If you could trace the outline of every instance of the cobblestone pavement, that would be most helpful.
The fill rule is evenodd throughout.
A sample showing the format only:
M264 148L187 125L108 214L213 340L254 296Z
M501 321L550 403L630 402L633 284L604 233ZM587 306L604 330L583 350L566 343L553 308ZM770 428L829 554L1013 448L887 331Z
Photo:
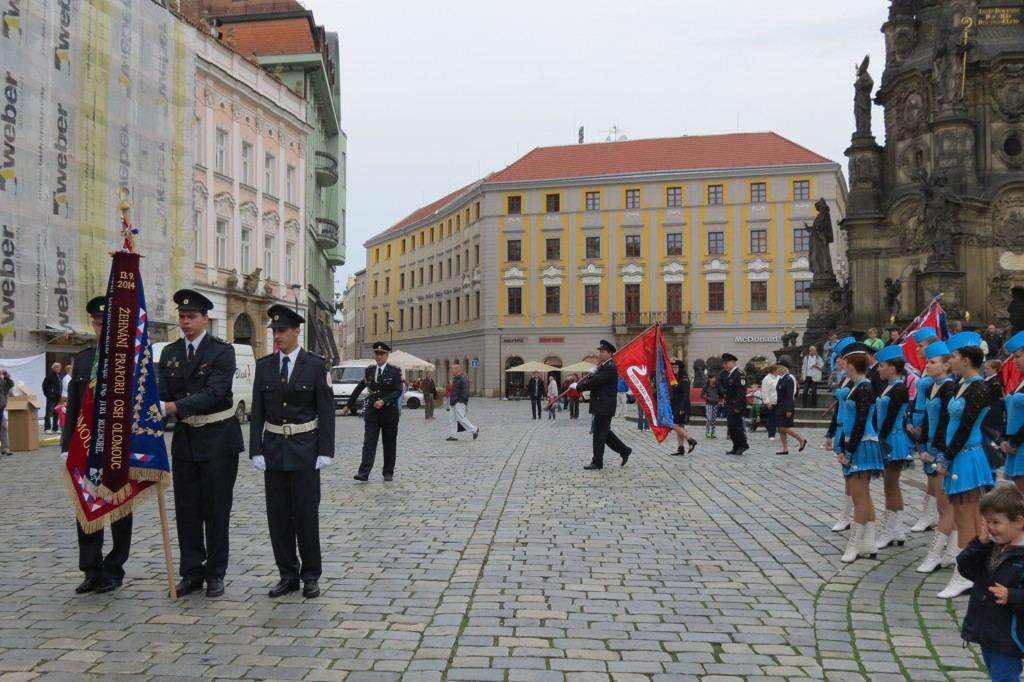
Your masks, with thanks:
M363 680L706 680L986 680L977 648L961 648L957 624L967 599L947 603L934 597L948 579L948 570L927 576L913 572L931 538L915 533L905 547L883 550L878 561L838 562L847 536L828 530L843 494L837 466L821 449L822 432L805 431L812 444L803 453L780 457L761 431L750 435L752 450L742 458L726 456L727 441L703 439L693 455L673 458L674 438L662 445L619 419L614 427L636 451L625 468L610 451L603 471L583 472L589 457L588 417L530 420L528 403L473 399L468 416L482 428L480 439L447 443L447 413L440 408L435 421L424 421L422 410L404 412L395 482L382 482L379 460L369 484L353 482L363 430L360 419L339 417L336 464L324 472L321 512L325 563L321 598L305 601L297 592L273 601L265 593L277 580L267 533L261 475L243 461L235 492L231 561L224 598L208 599L200 593L169 601L155 500L136 514L133 550L124 587L108 595L73 595L79 580L74 522L59 473L57 446L0 459L3 493L0 500L0 680L198 679ZM919 509L923 477L917 469L904 478L910 510Z

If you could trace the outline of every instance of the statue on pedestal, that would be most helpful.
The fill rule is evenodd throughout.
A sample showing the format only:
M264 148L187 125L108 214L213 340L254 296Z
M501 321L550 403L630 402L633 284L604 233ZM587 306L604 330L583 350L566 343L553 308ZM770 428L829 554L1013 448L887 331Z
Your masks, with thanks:
M918 177L921 187L921 202L920 217L926 243L931 250L931 255L928 260L928 265L945 265L955 268L956 262L952 239L954 234L961 230L956 217L956 207L962 205L962 201L948 186L948 177L940 174L930 178L926 170L922 169Z
M888 277L884 279L885 296L884 301L885 307L892 318L898 318L901 308L901 303L899 299L901 291L901 283L899 279L894 280Z
M815 207L818 213L811 225L803 224L809 233L809 268L814 275L814 280L834 280L834 274L829 246L834 240L834 235L829 206L823 197L816 200Z
M855 83L854 113L855 117L855 136L871 136L871 118L872 94L874 82L867 70L870 59L868 54L856 69L857 79Z

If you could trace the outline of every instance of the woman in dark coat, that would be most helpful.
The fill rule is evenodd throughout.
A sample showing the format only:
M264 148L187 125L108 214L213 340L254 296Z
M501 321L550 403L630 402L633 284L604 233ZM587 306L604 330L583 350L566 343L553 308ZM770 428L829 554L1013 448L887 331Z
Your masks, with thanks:
M777 396L776 415L777 426L782 446L782 450L775 454L780 455L789 455L788 444L788 437L793 437L799 444L798 451L802 452L807 444L807 440L798 434L794 428L796 381L790 372L791 364L787 358L783 358L777 365L777 373L779 377L776 387Z
M691 401L690 396L691 382L681 361L674 358L671 362L672 370L677 380L677 384L672 389L671 401L674 423L673 429L676 433L678 441L678 450L671 455L683 456L685 445L689 445L687 452L692 452L698 443L688 432L684 426L689 422L691 410Z

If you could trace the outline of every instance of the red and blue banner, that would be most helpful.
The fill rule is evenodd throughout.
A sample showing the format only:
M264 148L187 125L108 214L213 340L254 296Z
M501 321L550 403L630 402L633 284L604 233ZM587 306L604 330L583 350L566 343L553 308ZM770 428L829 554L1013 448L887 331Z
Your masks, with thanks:
M625 382L644 411L651 429L659 443L664 441L675 425L671 405L671 389L677 382L670 366L667 350L659 325L655 324L615 354L615 363L620 376Z

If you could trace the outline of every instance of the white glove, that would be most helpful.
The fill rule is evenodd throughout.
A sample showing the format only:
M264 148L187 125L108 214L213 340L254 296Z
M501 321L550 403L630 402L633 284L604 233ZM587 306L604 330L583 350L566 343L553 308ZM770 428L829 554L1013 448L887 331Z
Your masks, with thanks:
M254 467L260 471L266 471L266 466L265 457L261 455L258 455L251 458L251 461Z
M570 384L569 388L573 390L576 390L577 386L577 382L576 384L575 382Z
M318 456L316 461L315 468L316 470L320 470L325 468L333 463L333 458L329 457L322 456Z
M589 374L591 374L591 375L596 373L598 368L595 366L589 370Z
M60 453L61 460L66 463L69 453L66 451Z

